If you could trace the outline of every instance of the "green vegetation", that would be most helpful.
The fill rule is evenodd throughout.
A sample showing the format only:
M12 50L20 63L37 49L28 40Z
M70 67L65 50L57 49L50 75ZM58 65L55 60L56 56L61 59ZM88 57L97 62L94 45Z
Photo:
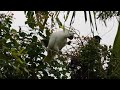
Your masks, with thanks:
M56 59L50 62L52 63L46 63L42 60L45 58L45 53L46 49L44 48L48 45L49 37L56 24L58 24L60 28L65 29L64 24L60 21L59 17L60 11L25 11L25 14L27 19L28 20L24 23L27 24L32 30L38 34L35 34L30 31L30 33L22 32L25 30L21 30L21 28L18 30L11 28L13 16L10 14L11 15L0 14L0 78L3 79L9 79L7 78L16 79L69 79L67 78L76 79L119 79L120 77L120 68L119 70L120 64L120 44L119 46L120 38L120 25L119 25L117 34L114 43L113 48L110 46L103 45L105 46L103 46L93 40L93 38L88 38L86 37L83 39L89 43L82 45L80 43L78 49L72 48L74 51L74 55L73 52L72 52L65 54L57 55L58 57L54 58ZM85 17L85 21L88 21L87 13L89 16L90 23L92 28L93 26L93 20L95 20L95 25L97 31L96 18L97 18L104 21L105 22L106 20L115 16L118 17L120 12L116 11L106 11L88 12L84 11ZM73 11L70 23L71 26L73 22L74 22L74 20L76 13L77 12ZM68 11L67 11L65 15L63 16L65 21L68 19L69 15L72 12ZM49 18L51 21L51 25L50 27L47 21L48 21ZM94 19L92 19L91 14L92 12L94 16ZM105 68L103 68L106 63L109 65ZM72 60L70 61L72 62L68 62L68 59ZM78 39L81 40L80 36Z

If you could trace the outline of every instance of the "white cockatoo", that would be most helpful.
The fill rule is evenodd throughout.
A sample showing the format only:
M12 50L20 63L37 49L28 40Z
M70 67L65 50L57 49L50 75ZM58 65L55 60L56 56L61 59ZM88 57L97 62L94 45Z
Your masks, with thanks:
M47 48L47 55L44 59L45 63L46 62L52 61L50 60L53 59L56 54L56 53L60 53L60 51L67 43L67 38L72 39L73 39L74 33L72 31L65 29L67 30L58 31L51 34Z

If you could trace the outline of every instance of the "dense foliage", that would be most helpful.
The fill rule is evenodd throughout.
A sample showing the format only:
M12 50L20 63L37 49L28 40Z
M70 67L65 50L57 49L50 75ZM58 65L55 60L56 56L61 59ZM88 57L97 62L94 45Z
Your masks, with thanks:
M80 47L75 48L71 48L74 50L68 53L59 55L50 63L45 63L43 60L45 56L46 48L49 38L50 35L53 31L57 22L60 28L65 29L64 25L60 21L58 16L60 12L58 11L54 12L50 11L26 11L25 13L27 20L25 23L26 24L32 29L27 33L21 29L21 26L18 31L12 28L11 29L12 19L12 14L8 15L2 14L0 14L0 78L3 79L10 79L8 78L17 79L65 79L69 78L76 79L100 79L111 78L111 72L113 76L114 79L114 72L112 72L113 68L113 63L110 63L113 58L114 60L114 57L112 57L112 47L107 47L109 46L103 45L103 46L93 40L93 38L85 38L84 36L84 41L82 42L87 42L87 44L76 44ZM68 17L70 12L67 12L65 17L64 15L65 22L66 21ZM75 17L75 12L73 12L72 18L70 24L70 26L73 22L73 18ZM79 38L75 38L76 41L81 41L81 37L77 37ZM46 21L51 20L51 24L50 24ZM105 64L109 65L105 67L104 66ZM118 76L115 77L118 78Z
M26 33L21 30L21 27L18 31L16 30L11 28L12 21L12 17L11 15L7 15L1 14L0 33L0 66L1 70L0 75L1 78L10 78L17 79L15 78L24 79L37 79L39 78L44 79L55 78L53 77L60 78L67 78L66 72L67 74L68 70L65 68L67 67L66 63L62 62L64 63L60 64L56 61L51 62L51 65L48 64L43 62L42 60L45 56L44 54L45 50L44 43L42 43L42 41L44 42L47 40L46 37L46 35L45 37L40 29L38 32L34 29L37 34L41 36L45 40L40 41L37 36L33 33ZM59 66L62 70L60 72L59 68ZM63 74L63 76L60 75ZM50 75L53 74L52 76ZM29 20L28 22L30 22Z

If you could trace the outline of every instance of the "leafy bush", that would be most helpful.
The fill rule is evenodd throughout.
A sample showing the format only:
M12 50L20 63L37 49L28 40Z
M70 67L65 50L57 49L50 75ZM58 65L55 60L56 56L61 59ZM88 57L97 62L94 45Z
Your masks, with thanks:
M83 37L83 41L82 42L80 37L76 37L75 40L78 41L75 47L72 47L72 51L67 50L66 54L57 55L57 56L51 63L47 63L43 62L43 58L45 57L46 47L48 43L50 34L53 31L49 30L51 29L47 23L46 23L48 18L49 18L53 21L55 15L58 16L56 15L60 12L54 13L50 12L46 11L47 12L43 12L41 11L38 15L38 12L35 12L37 17L41 19L41 22L40 20L35 18L35 15L33 11L27 11L29 12L25 12L27 18L26 25L27 23L32 30L32 33L30 30L29 33L24 32L20 27L18 31L12 28L11 29L12 19L12 15L10 15L0 14L0 78L2 79L6 79L10 78L15 79L65 79L69 78L74 79L93 79L118 78L118 76L114 75L114 72L112 72L114 64L111 60L116 59L112 57L112 48L105 45L101 45L93 40L93 38ZM62 24L58 18L57 17L57 21L60 27L62 27ZM54 21L51 25L52 29L55 25ZM88 42L85 44L81 44L85 42ZM39 26L38 30L36 27ZM36 34L33 33L35 32ZM104 66L107 65L106 67Z

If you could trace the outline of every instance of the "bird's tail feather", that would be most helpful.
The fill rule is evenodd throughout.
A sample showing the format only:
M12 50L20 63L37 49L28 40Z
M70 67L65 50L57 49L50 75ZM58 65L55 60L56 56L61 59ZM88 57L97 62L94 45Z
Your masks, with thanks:
M44 58L44 61L49 63L54 57L55 56L55 52L51 51L48 51L48 55Z

